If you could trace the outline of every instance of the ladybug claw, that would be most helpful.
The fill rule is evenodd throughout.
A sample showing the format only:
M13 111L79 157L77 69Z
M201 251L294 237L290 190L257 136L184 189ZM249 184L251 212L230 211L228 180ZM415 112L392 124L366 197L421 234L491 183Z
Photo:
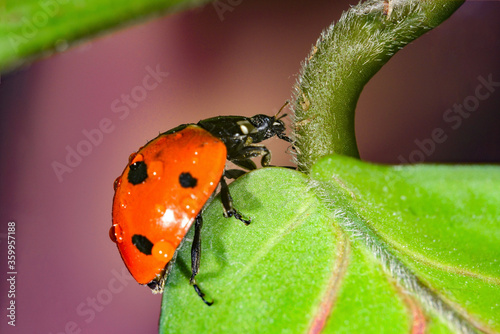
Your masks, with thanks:
M224 213L224 215L226 218L233 217L233 216L237 219L244 223L245 225L249 225L251 222L251 218L247 219L243 218L243 216L239 213L233 209L234 210L230 210Z
M237 215L235 215L235 218L241 221L246 225L248 226L251 222L251 218L247 219L249 220L243 218L240 214L237 213Z
M191 282L195 290L198 295L207 306L211 306L214 302L215 301L208 302L204 297L205 295L201 290L196 283Z

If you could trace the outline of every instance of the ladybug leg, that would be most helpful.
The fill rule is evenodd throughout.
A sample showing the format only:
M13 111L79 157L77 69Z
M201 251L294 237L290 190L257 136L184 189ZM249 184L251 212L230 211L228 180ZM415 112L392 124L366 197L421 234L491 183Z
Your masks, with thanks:
M201 255L201 229L203 224L203 220L201 214L198 214L195 219L195 232L191 250L191 264L192 274L190 279L190 283L194 288L196 292L206 305L211 306L214 302L209 302L204 298L204 294L201 290L196 283L195 278L199 271Z
M292 144L290 147L292 150L297 151L296 147L293 145L294 143L294 141L289 137L282 133L278 133L277 136L279 138L287 142Z
M254 147L254 149L252 152L253 156L262 156L261 161L262 168L263 167L267 167L270 165L271 157L271 153L267 147L263 146L256 146L258 147Z
M230 158L230 161L239 166L248 170L256 169L255 164L249 158L260 156L262 156L261 161L261 165L264 167L277 167L270 164L271 158L271 153L267 147L263 146L252 145L244 148L245 149L240 150L239 155ZM253 164L254 168L248 168L247 165L241 164L242 161L248 162ZM296 170L297 168L293 166L280 166L282 167ZM289 138L285 136L289 142ZM295 148L292 146L294 150Z
M265 150L266 150L261 159L261 164L263 167L267 167L270 166L271 156L271 152L265 147L264 146Z
M258 145L248 145L239 151L238 154L230 158L231 161L238 165L235 161L241 161L245 160L252 161L248 159L255 157L262 156L261 161L261 165L264 167L268 167L271 159L271 153L267 147ZM242 166L240 167L247 168Z
M233 208L233 201L229 191L228 186L224 178L226 176L223 176L220 181L221 187L221 199L224 209L224 216L226 217L230 217L234 216L237 219L241 221L246 225L248 225L251 223L251 219L244 219L242 215L237 211Z
M253 170L257 169L257 167L253 161L249 159L231 159L230 161L234 163L236 165L247 170Z
M293 143L293 140L289 137L282 133L278 133L277 136L279 138L290 143Z
M226 169L224 172L224 176L229 179L236 179L243 175L247 173L246 171L238 169Z
M200 265L201 253L201 229L203 224L203 220L201 214L198 214L195 219L195 230L194 237L191 250L191 263L192 273L190 281L190 284L195 285L195 277L198 273Z

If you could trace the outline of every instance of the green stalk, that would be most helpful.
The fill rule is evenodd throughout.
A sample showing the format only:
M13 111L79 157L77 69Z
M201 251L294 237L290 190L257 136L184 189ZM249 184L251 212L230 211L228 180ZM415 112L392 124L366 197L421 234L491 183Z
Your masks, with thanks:
M295 134L297 154L297 162L301 170L308 171L314 162L321 157L333 153L359 158L359 154L356 142L354 122L355 108L362 89L371 77L400 49L421 35L437 26L449 17L465 0L369 0L345 11L337 24L332 24L320 37L303 64L294 95L292 106L295 116Z

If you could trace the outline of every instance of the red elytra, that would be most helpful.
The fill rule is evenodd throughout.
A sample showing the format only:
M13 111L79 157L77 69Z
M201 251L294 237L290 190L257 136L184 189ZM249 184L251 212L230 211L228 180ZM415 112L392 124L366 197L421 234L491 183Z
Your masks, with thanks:
M148 143L132 156L121 176L115 182L115 194L113 204L113 225L109 233L116 243L122 258L133 277L141 284L147 284L153 281L162 279L166 265L172 258L176 250L193 223L196 217L217 187L223 174L226 161L226 147L222 141L197 125L189 125L178 132L163 134Z

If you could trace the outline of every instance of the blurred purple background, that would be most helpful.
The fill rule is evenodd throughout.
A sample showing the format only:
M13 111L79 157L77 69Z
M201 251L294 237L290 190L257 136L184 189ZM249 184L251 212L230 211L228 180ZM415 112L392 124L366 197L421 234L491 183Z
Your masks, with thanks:
M2 174L0 228L0 283L0 333L63 333L71 331L85 333L156 333L161 299L131 280L108 233L111 223L112 183L125 166L129 154L161 132L180 124L218 115L238 114L250 116L259 113L274 114L290 95L300 64L321 32L355 1L260 1L245 1L219 17L212 4L195 10L173 15L124 29L87 42L1 78L0 90ZM393 164L423 156L426 162L500 162L500 86L482 100L474 99L481 77L500 83L500 2L470 1L445 23L400 51L369 83L361 96L356 115L358 143L363 160ZM6 238L8 221L15 221L17 242L16 329L7 325ZM54 161L66 165L67 147L87 151L80 161L73 161L72 171L57 176L53 168ZM474 111L466 118L447 122L443 118L449 108L467 102ZM426 144L437 127L444 130L447 140L435 145L434 152L424 154L415 141ZM273 141L274 164L290 165L290 157L284 153L286 146ZM83 131L94 133L96 145L87 148L82 142L86 137ZM168 76L144 80L150 71L158 68ZM108 130L101 138L92 131L100 126ZM128 105L121 97L128 94L136 98Z

